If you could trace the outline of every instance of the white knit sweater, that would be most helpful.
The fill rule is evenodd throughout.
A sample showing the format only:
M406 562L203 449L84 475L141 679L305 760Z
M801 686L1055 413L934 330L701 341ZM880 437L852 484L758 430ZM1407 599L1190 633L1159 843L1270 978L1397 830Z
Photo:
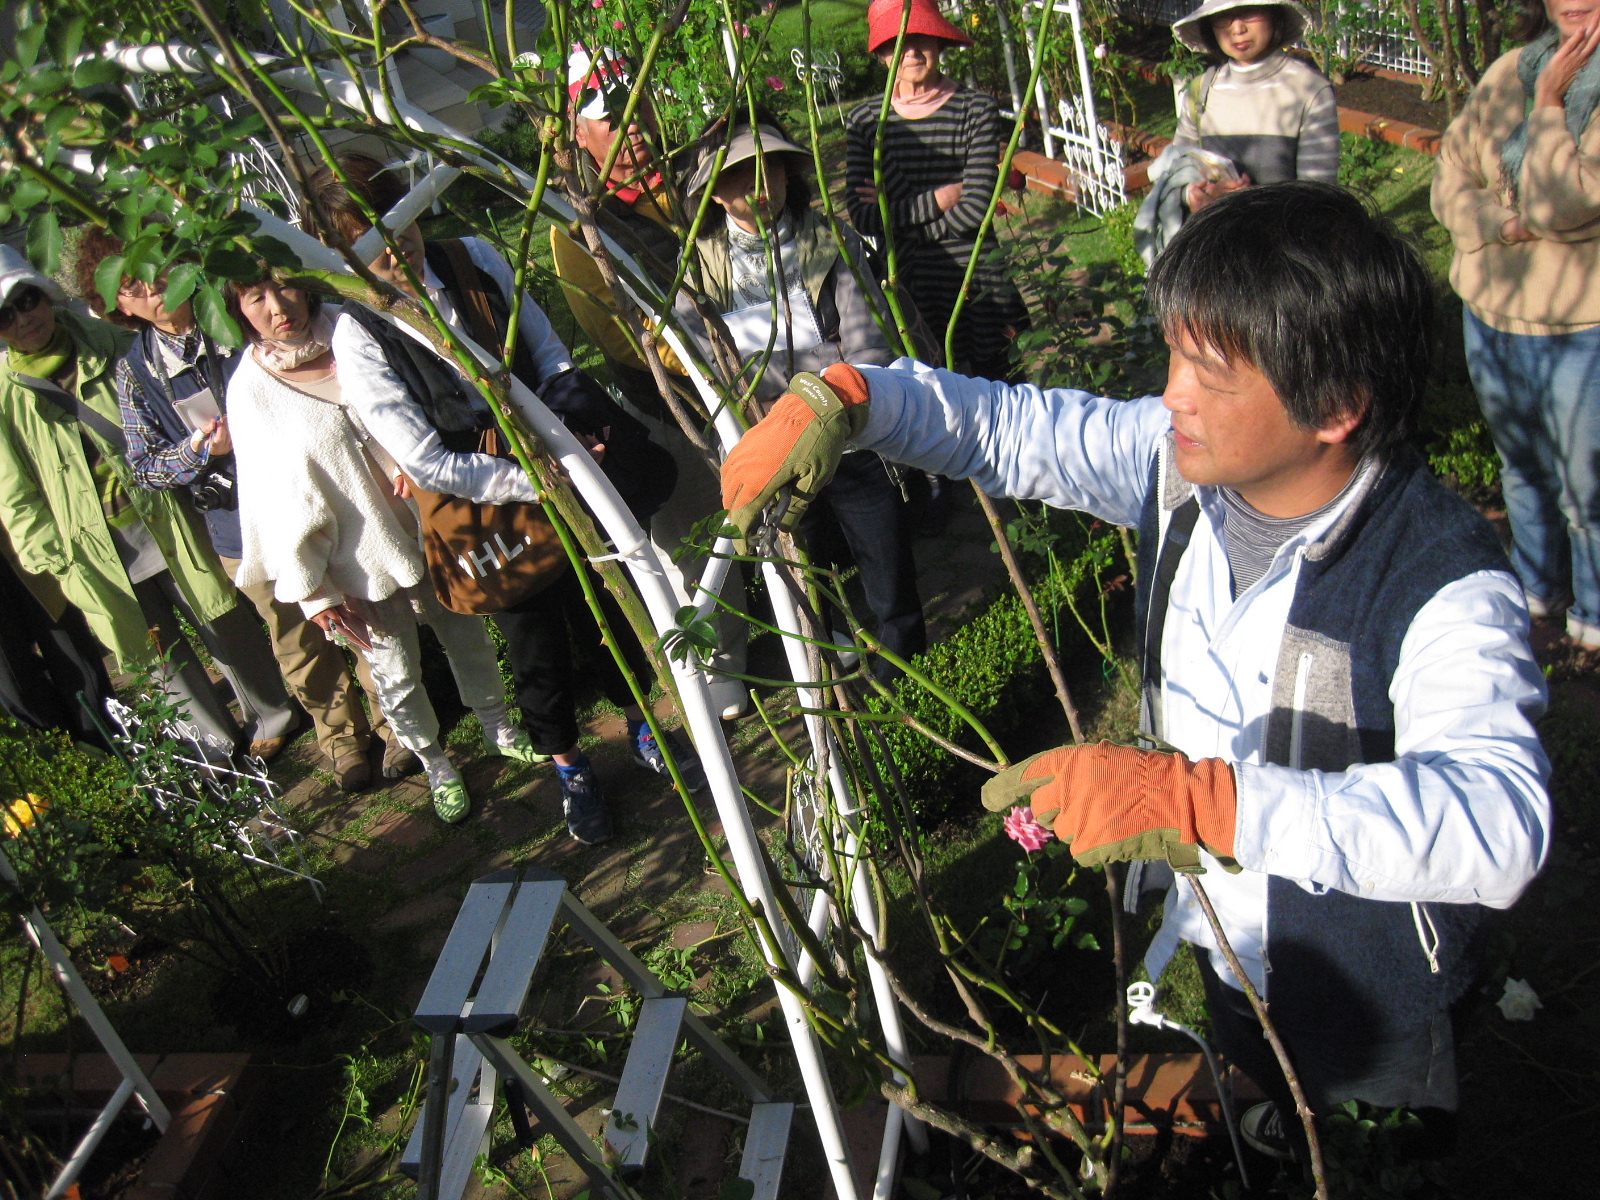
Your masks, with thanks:
M228 385L227 409L236 458L243 557L237 584L245 586L271 580L278 601L301 602L309 615L341 603L346 596L377 602L427 577L413 514L363 448L363 437L344 407L302 393L273 376L246 352Z

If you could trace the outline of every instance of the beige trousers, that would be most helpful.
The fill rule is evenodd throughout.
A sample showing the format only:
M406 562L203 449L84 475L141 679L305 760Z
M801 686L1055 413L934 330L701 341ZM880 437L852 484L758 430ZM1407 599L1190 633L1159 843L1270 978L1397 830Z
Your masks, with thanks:
M319 626L305 618L299 605L276 601L271 582L241 588L267 625L275 658L289 690L312 717L320 750L333 762L350 753L366 753L373 733L387 741L394 737L378 699L378 690L365 657L354 655L356 676L370 703L371 721L363 709L359 692L351 684L345 651L329 641ZM223 567L231 579L237 576L240 560L222 558Z

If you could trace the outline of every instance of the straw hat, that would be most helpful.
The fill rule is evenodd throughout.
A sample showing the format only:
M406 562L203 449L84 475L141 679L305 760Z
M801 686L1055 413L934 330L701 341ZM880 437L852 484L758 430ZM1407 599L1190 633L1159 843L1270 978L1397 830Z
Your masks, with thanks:
M66 293L57 282L35 269L25 256L17 249L9 245L0 245L0 304L4 304L20 288L29 285L39 288L52 302L63 303L67 301Z
M1204 39L1202 30L1212 17L1231 10L1250 7L1275 8L1280 10L1277 28L1277 39L1280 47L1293 45L1301 40L1306 30L1313 22L1308 10L1294 0L1206 0L1200 6L1174 23L1172 28L1175 36L1186 45L1201 53L1214 52L1214 47Z
M910 13L906 31L906 35L923 34L964 46L972 46L973 40L943 16L934 0L910 0ZM898 36L905 7L905 0L873 0L868 9L868 53L875 53L886 44L892 44Z
M806 150L784 138L774 126L760 123L756 128L760 136L759 153L768 156L781 153L800 155L803 160L810 158ZM757 156L756 134L746 127L734 137L730 144L722 169L726 171ZM717 147L713 143L703 150L700 160L685 187L685 196L695 196L708 184L715 161Z

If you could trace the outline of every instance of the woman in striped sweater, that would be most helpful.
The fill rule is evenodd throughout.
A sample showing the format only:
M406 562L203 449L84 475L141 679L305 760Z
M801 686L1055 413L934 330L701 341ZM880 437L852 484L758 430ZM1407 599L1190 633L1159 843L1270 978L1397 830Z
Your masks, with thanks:
M1193 213L1222 195L1245 186L1297 179L1337 182L1340 150L1339 116L1332 86L1318 71L1283 50L1300 39L1310 19L1304 8L1293 0L1240 6L1235 0L1209 0L1174 24L1173 34L1191 48L1210 57L1215 64L1183 89L1174 145L1199 147L1231 160L1238 177L1221 181L1205 180L1189 186L1185 201Z
M996 100L940 73L939 58L946 45L971 45L971 39L941 16L933 0L912 0L899 64L891 64L905 8L904 0L875 0L868 10L869 50L895 72L892 105L883 136L884 179L900 285L911 296L941 347L997 176L1002 149L1002 124ZM1013 378L1012 339L1028 325L1026 306L1003 266L991 261L998 244L992 232L986 239L954 340L952 368L969 374L1004 380ZM873 168L880 100L864 101L848 114L847 201L852 221L861 233L883 242L884 234Z

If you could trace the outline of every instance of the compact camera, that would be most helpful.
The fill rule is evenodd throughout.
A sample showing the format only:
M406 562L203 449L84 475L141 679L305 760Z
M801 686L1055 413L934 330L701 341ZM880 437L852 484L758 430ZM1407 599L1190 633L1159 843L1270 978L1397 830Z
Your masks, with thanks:
M202 513L218 510L232 510L237 508L238 500L236 483L231 476L218 469L212 469L198 478L189 485L190 495L196 510Z

